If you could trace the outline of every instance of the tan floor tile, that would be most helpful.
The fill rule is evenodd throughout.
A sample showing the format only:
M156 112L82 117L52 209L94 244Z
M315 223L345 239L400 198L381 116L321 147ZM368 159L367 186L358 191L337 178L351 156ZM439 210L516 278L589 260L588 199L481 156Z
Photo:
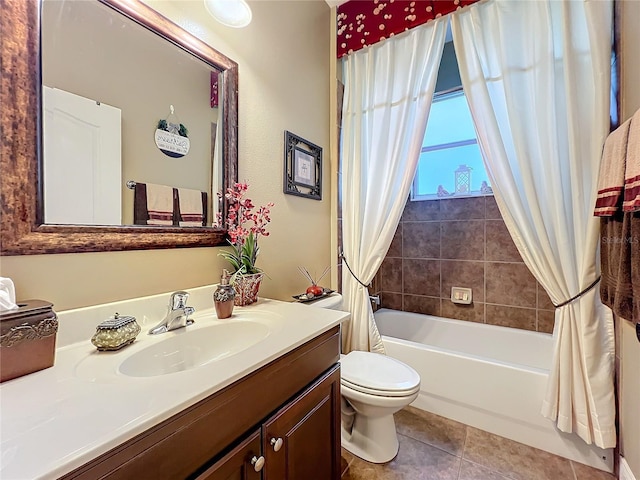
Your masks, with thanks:
M377 465L366 462L356 457L352 462L342 480L456 480L458 475L460 459L441 450L430 446L403 435L399 435L400 449L396 458L387 464Z
M441 449L456 456L461 456L463 451L466 434L466 425L413 407L407 407L395 414L396 428L399 433Z
M462 462L458 480L509 480L508 478L487 468L465 460L462 460Z
M343 476L347 469L349 465L349 462L346 460L345 459L343 455L341 458L341 466L340 468L341 476Z
M348 462L350 462L354 457L354 455L352 454L347 450L343 447L341 447L341 456Z
M573 467L576 475L576 480L615 480L615 476L606 472L596 469L586 465L575 462L572 462Z
M341 448L341 476L344 476L347 470L349 465L352 461L354 457L350 452L343 448Z
M569 460L529 446L470 427L468 427L466 443L463 458L467 459L515 480L573 480L574 478Z

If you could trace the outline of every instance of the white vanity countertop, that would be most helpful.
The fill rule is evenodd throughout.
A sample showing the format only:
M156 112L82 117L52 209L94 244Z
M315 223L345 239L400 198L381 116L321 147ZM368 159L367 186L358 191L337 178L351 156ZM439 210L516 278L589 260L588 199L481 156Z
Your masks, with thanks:
M0 384L0 478L4 480L43 479L58 478L214 393L346 320L349 313L310 307L306 305L263 299L248 307L235 307L233 317L227 320L217 320L210 300L213 287L193 288L193 297L205 305L194 313L195 324L180 330L152 336L145 333L163 317L137 317L142 329L135 343L116 352L97 352L86 333L95 331L97 317L105 319L104 313L118 311L123 315L145 310L138 300L129 301L59 313L60 327L54 367ZM179 335L183 331L206 328L216 322L257 320L271 326L273 330L265 339L249 348L222 359L184 371L152 377L128 377L119 372L118 367L125 358L171 335ZM148 297L156 303L146 311L162 311L159 301L168 302L168 295ZM77 338L77 330L83 330L83 340L70 343Z

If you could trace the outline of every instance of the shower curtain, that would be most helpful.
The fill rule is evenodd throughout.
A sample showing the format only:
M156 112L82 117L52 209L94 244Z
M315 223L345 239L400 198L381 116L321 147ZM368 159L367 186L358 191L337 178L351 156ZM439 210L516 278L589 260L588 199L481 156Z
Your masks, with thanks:
M385 352L374 320L367 287L381 264L391 243L410 190L422 143L445 39L446 27L445 20L440 18L366 48L347 56L343 63L344 95L342 144L343 261L350 267L343 269L343 294L346 308L351 314L351 319L343 328L343 353L358 350Z
M510 1L492 0L455 13L452 18L453 37L464 90L468 99L486 166L500 211L524 261L557 306L571 299L597 281L599 274L598 249L599 221L593 215L602 147L609 130L609 102L612 5L610 1ZM604 448L614 447L616 442L613 377L614 361L614 337L611 311L601 304L597 287L555 310L555 347L543 411L563 432L575 432L588 443Z

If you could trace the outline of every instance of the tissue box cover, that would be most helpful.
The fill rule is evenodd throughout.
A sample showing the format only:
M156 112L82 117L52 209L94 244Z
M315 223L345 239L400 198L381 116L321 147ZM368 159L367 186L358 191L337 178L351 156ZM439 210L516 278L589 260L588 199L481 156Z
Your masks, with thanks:
M53 310L51 303L40 300L29 300L17 303L19 308L7 311L0 312L0 382L8 380L50 367L54 362L56 337L58 326L57 316Z

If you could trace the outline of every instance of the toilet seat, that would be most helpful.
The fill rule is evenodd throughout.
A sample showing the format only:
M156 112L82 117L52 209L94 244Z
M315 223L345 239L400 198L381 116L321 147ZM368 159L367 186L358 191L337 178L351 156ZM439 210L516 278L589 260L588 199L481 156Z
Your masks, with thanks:
M412 395L420 389L420 376L414 369L394 358L371 352L354 351L341 357L341 366L342 384L352 389L369 395L389 397L404 397Z
M351 389L358 392L374 396L387 397L406 397L410 396L419 391L420 387L419 385L411 389L406 390L394 391L386 391L369 388L351 383L344 379L342 379L340 384Z

